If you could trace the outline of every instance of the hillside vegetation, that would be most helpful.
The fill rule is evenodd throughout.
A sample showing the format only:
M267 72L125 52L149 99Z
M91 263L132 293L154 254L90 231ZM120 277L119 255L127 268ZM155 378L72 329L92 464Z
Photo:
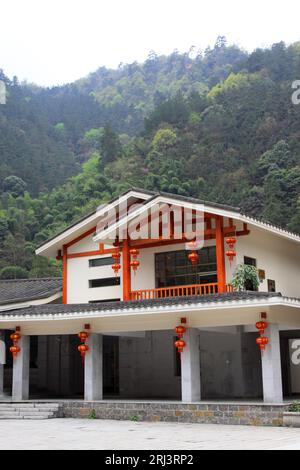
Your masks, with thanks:
M292 82L300 77L300 43L287 46L282 42L269 49L257 50L249 55L235 46L227 46L224 38L218 38L215 47L204 52L180 54L176 51L168 57L158 57L152 52L144 64L120 65L118 70L100 69L86 78L72 84L51 89L44 89L0 76L7 82L7 104L0 107L0 248L1 252L0 273L1 278L60 275L59 263L35 257L34 250L36 246L77 218L132 186L192 196L239 206L246 212L300 233L300 107L292 103Z

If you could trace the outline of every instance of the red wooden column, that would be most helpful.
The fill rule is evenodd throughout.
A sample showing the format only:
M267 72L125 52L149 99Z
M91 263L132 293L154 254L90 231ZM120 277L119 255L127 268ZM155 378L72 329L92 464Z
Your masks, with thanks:
M63 304L67 304L67 248L64 244L63 249L63 264L62 268L63 280L63 295L62 302Z
M223 228L223 217L219 216L216 219L216 249L217 267L218 289L218 293L222 293L226 292L226 282L225 259L224 241Z
M130 256L130 249L128 239L124 239L123 241L122 250L122 263L123 295L123 299L124 301L129 300L131 300L131 277Z

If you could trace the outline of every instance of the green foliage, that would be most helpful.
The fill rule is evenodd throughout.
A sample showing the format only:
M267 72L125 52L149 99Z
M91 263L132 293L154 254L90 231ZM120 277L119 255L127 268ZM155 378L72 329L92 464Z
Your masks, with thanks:
M238 291L242 291L247 290L247 286L251 285L255 291L259 286L259 281L257 267L243 264L239 264L234 273L233 280L232 278L231 285Z
M6 178L5 178L3 182L3 191L11 194L15 197L17 197L23 195L25 191L27 186L25 182L20 178L16 176L10 176Z
M88 417L88 419L95 419L97 418L96 414L96 410L94 409L92 409L89 414Z
M28 273L25 269L18 266L8 266L0 270L0 279L22 279L27 278L29 277Z
M7 104L0 107L0 268L2 276L18 275L4 268L18 267L23 276L60 276L61 264L56 261L38 258L34 254L36 247L74 221L132 186L140 186L146 189L164 191L239 206L246 212L300 233L300 106L293 105L291 99L291 84L300 70L300 49L298 43L288 46L281 43L247 54L235 46L227 46L225 38L219 37L214 47L195 54L173 52L168 56L158 56L152 51L144 64L121 65L116 71L103 68L73 84L46 90L35 86L21 85L15 80L11 81L0 71L0 77L7 85L8 97Z
M289 405L288 410L290 412L300 413L300 403L298 402L294 402Z

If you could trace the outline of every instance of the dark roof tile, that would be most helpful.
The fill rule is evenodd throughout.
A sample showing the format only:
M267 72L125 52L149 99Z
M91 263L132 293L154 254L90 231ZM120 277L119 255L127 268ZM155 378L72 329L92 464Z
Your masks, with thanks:
M5 280L0 280L0 305L4 305L8 304L41 299L54 295L62 290L62 278L39 278L37 279L27 279Z
M178 305L188 305L230 301L253 300L266 299L274 297L282 297L280 293L248 292L234 292L230 293L201 296L193 296L177 297L149 300L129 301L106 302L86 304L51 304L29 307L25 309L16 310L4 312L5 314L18 315L47 315L64 314L82 312L92 312L99 311L106 312L120 310L126 311L129 309L133 309L137 310L141 309L157 307L170 307Z

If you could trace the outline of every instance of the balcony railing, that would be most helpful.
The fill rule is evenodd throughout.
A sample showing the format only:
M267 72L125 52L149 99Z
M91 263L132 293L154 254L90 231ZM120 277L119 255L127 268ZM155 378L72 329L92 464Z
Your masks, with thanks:
M218 283L210 283L208 284L203 284L187 285L170 287L151 289L132 291L131 294L131 300L143 300L163 298L174 297L186 296L199 295L207 295L214 294L218 293ZM232 286L228 285L227 284L226 289L227 292L232 292L233 290Z
M204 284L188 285L169 287L160 288L143 290L131 291L131 300L143 300L163 298L172 297L187 296L196 295L203 295L216 294L218 291L218 283L212 283L208 284Z

